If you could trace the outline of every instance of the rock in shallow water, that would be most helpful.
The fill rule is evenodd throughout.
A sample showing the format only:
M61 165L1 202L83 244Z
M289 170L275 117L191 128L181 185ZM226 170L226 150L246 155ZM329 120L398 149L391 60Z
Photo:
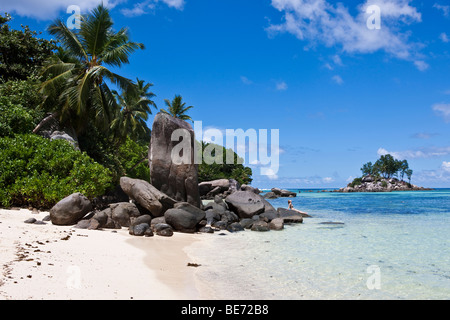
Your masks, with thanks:
M268 223L264 221L261 220L259 221L254 222L251 228L251 231L259 231L261 232L270 231L270 229Z
M262 200L264 200L261 196L250 191L236 191L225 199L226 204L228 205L230 209L236 213L240 218L251 218L255 215L264 212L266 203Z

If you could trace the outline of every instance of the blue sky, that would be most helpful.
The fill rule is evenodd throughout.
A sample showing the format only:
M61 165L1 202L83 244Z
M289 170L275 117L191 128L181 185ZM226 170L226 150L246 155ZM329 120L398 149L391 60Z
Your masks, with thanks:
M258 166L254 166L254 185L261 188L276 187L327 188L344 186L354 177L359 176L362 163L375 160L388 152L401 159L407 159L414 172L412 183L430 187L450 187L450 0L415 1L403 0L351 0L338 3L328 0L215 0L149 0L143 1L117 0L103 2L109 6L117 29L128 25L133 41L145 43L147 49L133 54L130 64L120 70L121 74L133 79L137 77L153 83L157 106L164 108L164 100L180 93L188 105L194 106L190 114L194 120L203 121L203 128L232 129L280 129L280 168L276 175L268 176L261 175ZM67 19L66 7L73 4L79 5L84 14L99 2L92 0L10 1L0 0L1 11L8 11L14 16L13 27L18 28L23 24L44 32L49 23L56 18ZM370 4L380 7L380 29L369 29L366 22L372 16L365 11Z

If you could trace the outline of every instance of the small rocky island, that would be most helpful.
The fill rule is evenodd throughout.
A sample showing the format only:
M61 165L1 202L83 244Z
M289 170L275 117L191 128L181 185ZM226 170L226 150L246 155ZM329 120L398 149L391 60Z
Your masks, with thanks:
M413 172L409 167L407 160L401 160L395 159L391 154L387 154L381 156L375 163L369 162L363 165L361 169L363 176L355 179L344 188L333 191L334 192L380 192L403 191L415 191L432 190L411 184L411 179ZM408 182L404 181L404 177L408 178Z
M433 190L414 185L396 178L388 178L390 179L375 177L369 175L361 178L360 183L351 183L344 188L339 189L332 192L341 192L345 193L350 192L380 192L403 191L414 191Z

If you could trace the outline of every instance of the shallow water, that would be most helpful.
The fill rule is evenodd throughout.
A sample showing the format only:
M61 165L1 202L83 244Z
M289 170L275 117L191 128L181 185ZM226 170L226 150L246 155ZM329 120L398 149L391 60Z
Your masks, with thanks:
M308 212L314 218L305 218L303 224L286 226L283 231L259 232L247 231L224 236L214 235L208 247L191 249L202 265L196 274L215 290L219 298L232 299L450 299L450 189L441 189L437 191L381 193L355 193L351 194L304 192L292 199L295 208ZM274 207L287 207L287 198L271 200ZM331 221L343 224L322 224Z

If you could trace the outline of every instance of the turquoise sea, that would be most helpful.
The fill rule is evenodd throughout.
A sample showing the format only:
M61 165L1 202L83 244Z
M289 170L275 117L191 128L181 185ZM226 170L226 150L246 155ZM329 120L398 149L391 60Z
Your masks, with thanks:
M208 249L197 250L195 255L202 264L197 273L198 277L210 285L220 298L229 299L450 299L450 189L437 189L432 191L375 193L335 193L307 190L289 189L299 192L293 200L294 207L310 214L313 218L305 218L303 224L286 226L283 231L258 232L248 231L214 237ZM276 207L287 207L287 197L269 201Z

